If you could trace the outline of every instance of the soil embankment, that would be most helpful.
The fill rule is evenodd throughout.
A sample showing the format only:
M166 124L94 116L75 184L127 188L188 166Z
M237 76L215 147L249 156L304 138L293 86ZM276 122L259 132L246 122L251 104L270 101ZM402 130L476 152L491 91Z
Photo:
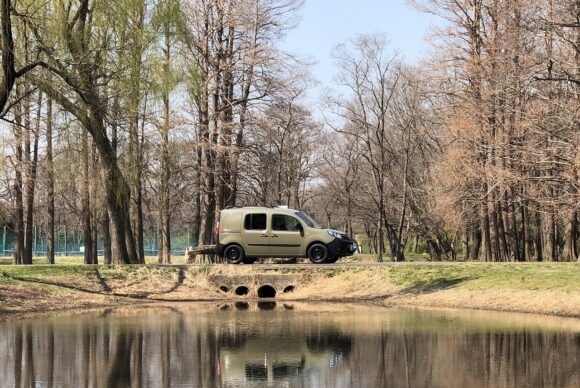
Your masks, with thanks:
M500 264L462 263L444 264L415 263L382 267L326 268L298 268L294 269L253 266L198 266L188 267L120 266L113 267L76 265L58 266L0 266L0 318L26 313L47 312L68 309L79 309L142 303L182 301L208 301L250 299L275 296L279 300L350 302L365 301L389 305L405 305L509 311L580 317L580 264L566 263Z

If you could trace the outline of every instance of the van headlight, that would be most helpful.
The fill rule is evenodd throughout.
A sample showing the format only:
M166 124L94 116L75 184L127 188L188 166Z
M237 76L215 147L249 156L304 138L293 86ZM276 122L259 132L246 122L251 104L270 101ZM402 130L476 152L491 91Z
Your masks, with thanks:
M341 233L335 230L328 229L328 234L338 239L341 239L342 237Z

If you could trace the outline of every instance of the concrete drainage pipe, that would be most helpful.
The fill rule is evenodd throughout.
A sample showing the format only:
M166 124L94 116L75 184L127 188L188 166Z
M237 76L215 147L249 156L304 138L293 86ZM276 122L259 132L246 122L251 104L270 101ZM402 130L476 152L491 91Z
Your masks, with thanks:
M259 298L275 298L276 296L276 290L273 286L266 284L259 287L257 292Z
M241 285L235 288L235 295L240 296L244 296L248 294L249 293L249 289L248 287L244 285Z

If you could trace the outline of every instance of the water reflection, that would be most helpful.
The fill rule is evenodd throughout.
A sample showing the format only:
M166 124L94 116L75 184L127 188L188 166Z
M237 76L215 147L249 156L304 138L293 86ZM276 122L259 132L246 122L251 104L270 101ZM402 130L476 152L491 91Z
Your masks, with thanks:
M578 320L551 319L517 315L444 312L331 305L277 304L262 305L245 303L109 310L102 313L0 322L0 387L58 387L62 386L89 387L173 387L177 386L218 387L254 386L261 387L378 387L382 386L433 387L580 387L580 324Z

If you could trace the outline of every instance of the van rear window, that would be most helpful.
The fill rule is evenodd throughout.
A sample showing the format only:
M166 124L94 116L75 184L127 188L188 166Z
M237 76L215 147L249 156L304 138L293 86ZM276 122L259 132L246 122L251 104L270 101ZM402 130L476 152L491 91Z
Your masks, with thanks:
M266 230L267 220L266 214L247 214L245 217L244 226L245 230Z

